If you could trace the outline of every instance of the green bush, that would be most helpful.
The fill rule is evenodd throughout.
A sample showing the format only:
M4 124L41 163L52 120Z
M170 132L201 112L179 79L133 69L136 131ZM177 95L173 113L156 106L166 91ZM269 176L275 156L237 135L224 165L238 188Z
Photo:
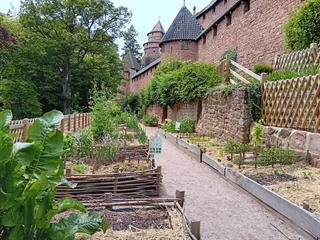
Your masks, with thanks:
M238 52L237 48L228 48L230 49L225 49L220 58L220 62L222 62L224 60L229 59L234 61L237 62L238 56Z
M264 166L272 165L270 166L274 167L275 164L283 164L281 165L288 164L293 164L297 159L297 157L296 153L292 150L287 148L283 148L275 146L270 147L272 148L263 148L258 157L258 164Z
M176 132L175 127L176 123L173 121L169 122L166 122L163 126L162 128L167 132L171 132L172 133Z
M71 133L69 133L64 135L63 147L64 153L64 157L72 157L76 155L77 153L77 140L75 134Z
M158 118L156 116L146 115L145 115L143 119L143 121L147 126L156 127L158 124Z
M132 113L138 111L140 106L139 101L139 96L135 94L129 93L125 93L122 97L120 101L121 108L124 109L128 107L128 105Z
M314 66L306 68L299 70L288 70L274 71L270 74L268 75L267 80L270 81L274 81L291 79L300 77L309 76L315 75L319 73L320 71L317 67L318 66Z
M92 155L93 147L93 136L91 130L92 129L81 129L79 133L76 136L76 144L78 156L83 157L91 156Z
M273 72L273 66L271 64L262 62L263 63L259 63L255 65L254 64L253 70L256 74L260 74L265 73L269 74Z
M180 130L181 133L190 133L194 132L194 122L193 120L189 118L186 118L181 121Z
M319 17L320 10L320 0L308 0L295 10L289 19L286 23L284 27L286 40L286 43L289 49L294 50L301 50L309 47L311 43L316 43L320 44L320 15Z
M83 204L71 198L55 199L56 190L59 185L75 187L64 178L64 165L61 159L63 152L63 135L59 129L63 114L57 111L53 111L45 114L28 128L26 143L13 143L13 136L10 132L9 125L12 119L12 114L8 111L0 112L0 174L1 190L0 194L1 202L0 220L1 224L1 239L26 239L30 240L49 239L74 239L76 233L84 233L93 234L101 228L105 231L106 224L97 213L87 212ZM64 218L56 218L57 215L68 210L78 210Z
M81 163L76 163L72 165L72 167L73 171L74 171L80 174L84 174L87 170L87 166L85 164Z

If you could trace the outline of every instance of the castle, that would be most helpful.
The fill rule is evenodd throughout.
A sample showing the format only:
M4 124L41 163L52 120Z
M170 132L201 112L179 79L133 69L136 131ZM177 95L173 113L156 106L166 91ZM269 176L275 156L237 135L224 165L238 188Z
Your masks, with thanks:
M192 14L184 5L180 10L166 33L159 21L148 35L148 41L144 45L143 67L141 69L130 52L124 60L125 62L124 74L127 80L126 90L130 92L137 93L142 90L152 77L158 65L165 59L171 57L176 57L185 60L209 62L214 63L218 63L222 54L228 49L235 49L237 56L237 61L246 67L250 68L255 64L261 62L267 62L271 63L276 55L284 52L285 48L282 28L284 23L292 11L302 0L213 0L205 8L198 12L195 7Z

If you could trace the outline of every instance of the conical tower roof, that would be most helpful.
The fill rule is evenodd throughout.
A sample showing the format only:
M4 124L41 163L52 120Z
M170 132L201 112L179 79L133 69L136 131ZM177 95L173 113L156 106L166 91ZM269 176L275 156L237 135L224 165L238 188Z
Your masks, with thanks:
M197 38L201 33L204 29L201 25L189 10L184 6L183 6L172 23L167 32L162 39L161 44L167 42L177 40L196 40Z
M164 29L160 21L161 20L159 20L150 33L153 32L160 32L165 33Z
M123 60L124 62L124 70L126 71L130 71L130 69L140 70L140 66L137 60L133 55L131 51L128 51L128 52L125 56Z

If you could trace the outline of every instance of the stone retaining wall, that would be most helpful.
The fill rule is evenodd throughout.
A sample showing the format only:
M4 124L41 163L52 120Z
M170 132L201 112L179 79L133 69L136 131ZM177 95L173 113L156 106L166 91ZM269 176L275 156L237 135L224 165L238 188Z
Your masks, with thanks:
M241 142L245 143L249 142L250 131L250 127L253 121L252 115L251 106L248 101L248 94L246 89L242 88L233 92L228 95L225 95L220 92L214 92L210 94L207 98L203 100L202 105L202 113L200 119L196 128L196 131L202 134L210 134L216 139L220 141L224 142L230 139L230 138L234 138Z
M168 107L168 118L175 121L180 121L185 118L190 118L194 121L197 121L198 109L198 102L191 102L189 103L178 103L171 107Z
M264 131L265 133L266 145L276 145L284 147L287 147L296 151L306 158L314 166L320 168L320 134L303 131L292 129L267 126ZM310 153L310 160L306 156L308 150Z
M152 105L148 107L146 111L147 116L148 115L155 116L159 119L157 120L162 120L163 114L163 107L159 105Z

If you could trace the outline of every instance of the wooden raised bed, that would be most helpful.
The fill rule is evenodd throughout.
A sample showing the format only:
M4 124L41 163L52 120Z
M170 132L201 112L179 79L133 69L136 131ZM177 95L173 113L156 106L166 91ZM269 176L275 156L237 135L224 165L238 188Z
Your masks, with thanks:
M118 173L102 175L73 175L66 178L71 182L78 185L73 189L61 186L57 190L56 198L58 198L67 196L79 199L88 195L95 197L98 197L104 194L108 193L112 193L113 195L120 196L140 197L147 196L149 197L154 196L158 196L160 192L160 188L162 177L161 172L161 168L160 166L154 169L141 172L122 173Z

